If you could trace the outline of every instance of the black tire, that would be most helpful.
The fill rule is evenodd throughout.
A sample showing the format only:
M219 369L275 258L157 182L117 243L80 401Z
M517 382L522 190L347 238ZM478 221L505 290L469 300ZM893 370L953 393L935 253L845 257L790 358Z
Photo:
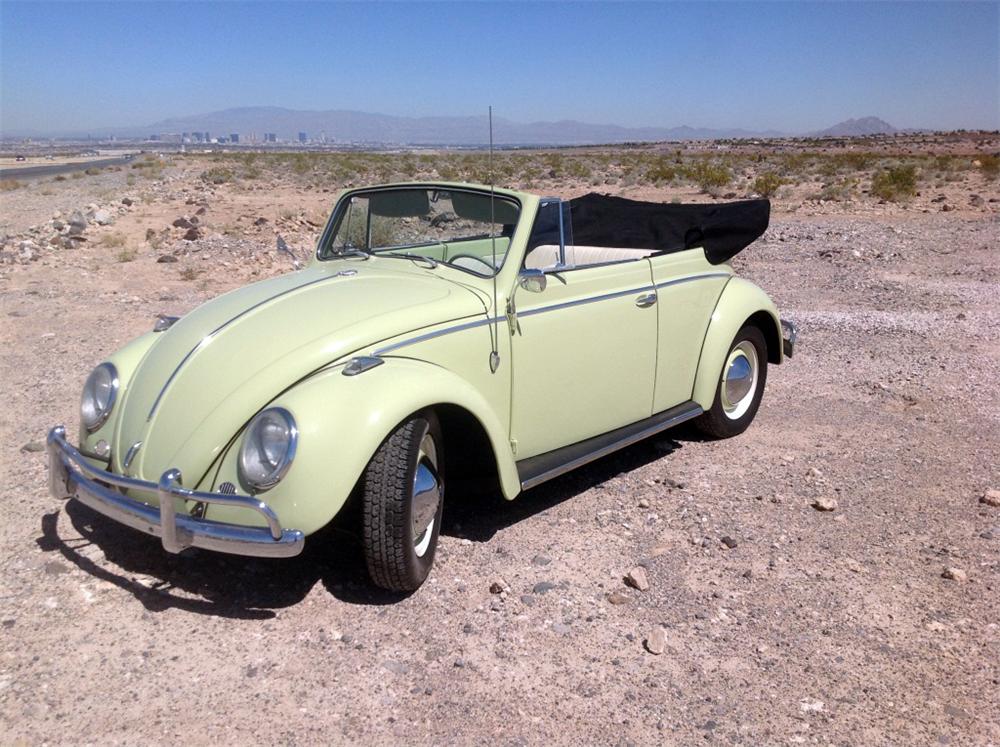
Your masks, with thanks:
M717 439L728 438L741 434L747 429L758 411L765 387L767 372L767 344L763 334L757 326L748 325L741 328L731 343L723 369L719 373L717 387L712 407L692 422L695 428L706 436ZM725 385L724 376L732 356L740 345L747 342L756 350L757 376L752 398L744 407L732 408L725 399L723 389Z
M439 422L432 411L418 413L400 424L381 445L368 464L363 477L362 503L363 513L363 533L362 542L369 574L376 585L392 591L413 591L423 583L432 567L441 524L444 497L443 444ZM429 538L425 533L415 539L413 526L415 484L422 442L429 436L435 448L435 459L423 458L422 463L429 469L432 460L438 487L438 499Z

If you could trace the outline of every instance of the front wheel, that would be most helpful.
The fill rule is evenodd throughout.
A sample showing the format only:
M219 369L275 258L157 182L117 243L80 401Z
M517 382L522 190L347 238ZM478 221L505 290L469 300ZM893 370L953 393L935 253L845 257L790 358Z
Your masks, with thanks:
M734 338L722 369L713 405L709 410L693 421L694 426L705 435L714 438L726 438L738 435L746 430L756 415L763 395L767 372L767 345L762 332L755 326L743 326Z
M393 591L414 591L424 582L432 566L440 529L444 496L443 445L439 423L433 412L427 411L413 416L399 425L377 450L365 471L363 481L363 545L368 569L374 584Z

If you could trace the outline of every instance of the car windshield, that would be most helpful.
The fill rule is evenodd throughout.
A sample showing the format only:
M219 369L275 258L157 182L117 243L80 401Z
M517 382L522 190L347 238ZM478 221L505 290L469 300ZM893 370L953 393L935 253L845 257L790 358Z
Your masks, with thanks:
M469 190L420 187L408 187L356 193L341 202L331 230L325 235L319 254L320 260L360 253L425 262L432 266L442 263L489 278L503 265L520 212L519 205L512 199Z

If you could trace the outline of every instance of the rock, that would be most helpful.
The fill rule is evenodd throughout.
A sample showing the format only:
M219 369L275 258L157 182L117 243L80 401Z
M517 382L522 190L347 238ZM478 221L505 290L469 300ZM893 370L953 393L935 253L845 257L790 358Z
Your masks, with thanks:
M721 538L721 541L727 548L732 549L737 548L738 544L737 540L727 535Z
M86 229L88 224L86 219L80 212L75 212L70 217L68 221L68 234L71 236L80 236Z
M823 477L823 472L819 469L815 467L811 467L807 470L806 475L808 478L819 479Z
M976 194L972 194L969 198L969 204L974 207L981 207L985 205L985 201L980 195Z
M25 263L35 261L39 258L37 246L31 240L25 240L20 243L19 247L18 258L21 263Z
M821 497L814 500L811 505L815 510L823 512L832 512L838 508L838 503L836 499L825 497Z
M666 645L666 631L661 627L657 627L648 635L644 642L645 647L648 652L654 655L660 655L665 651Z
M941 211L944 212L949 212L954 210L954 208L946 203L942 204Z
M552 631L558 634L562 635L566 635L570 633L571 629L568 625L561 623L553 623L551 627Z
M613 605L623 605L627 604L629 600L627 596L617 591L615 591L608 594L607 599L608 602Z
M145 234L145 240L148 242L153 241L156 237L156 231L151 228L147 228Z
M407 674L409 671L409 667L406 663L392 660L383 663L383 667L387 670L395 674Z
M128 197L124 197L121 201L121 204L127 207L133 206L134 202L134 201Z
M44 442L38 441L30 441L22 446L21 449L22 452L31 453L42 452L45 448Z
M641 508L649 508L650 504L648 500L644 498L638 501L638 506Z
M195 214L196 216L200 216L204 215L207 211L206 207L202 206L197 210Z
M51 227L56 231L61 231L65 228L65 224L60 220L53 220L51 223Z
M625 584L641 591L645 591L649 589L649 584L645 568L638 566L628 572L624 579Z
M556 584L549 582L543 582L545 581L534 584L532 591L535 594L542 595L546 593L551 590L556 588Z
M253 221L253 225L258 227L266 225L268 223L268 219L264 217L259 217Z
M174 263L178 262L178 258L176 256L169 254L163 254L156 259L157 263Z
M504 584L498 581L494 581L489 585L489 590L491 594L498 594L502 593L505 589Z
M942 574L943 578L959 582L964 582L968 580L967 572L962 569L954 567L946 567Z
M104 209L99 209L94 214L94 222L100 225L110 225L113 221L113 217L109 211Z
M189 229L193 227L193 224L187 219L182 217L173 221L171 225L174 227L185 229Z
M196 227L190 227L186 232L182 238L187 241L194 241L202 238L202 232Z
M825 704L821 701L816 700L812 701L806 700L802 700L800 703L800 709L803 713L816 712L821 712L825 710Z
M532 565L542 567L540 566L545 566L551 563L551 559L545 556L537 555L532 558L531 563Z
M980 503L990 506L1000 508L1000 490L988 489L980 498Z
M520 600L524 605L529 606L534 606L537 601L535 597L529 594L524 594L526 595L521 595Z

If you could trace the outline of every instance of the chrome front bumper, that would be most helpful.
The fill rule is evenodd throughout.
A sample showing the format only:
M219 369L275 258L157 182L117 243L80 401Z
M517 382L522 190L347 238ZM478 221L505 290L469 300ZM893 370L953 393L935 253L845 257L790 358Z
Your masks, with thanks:
M50 493L57 498L71 497L118 522L161 538L163 549L176 554L190 546L239 555L265 557L291 557L299 554L305 545L302 531L282 529L275 512L259 499L248 496L193 491L180 487L181 473L176 469L166 470L157 484L108 472L91 465L80 452L66 441L64 426L56 426L47 436ZM267 522L267 527L242 526L197 518L177 511L176 499L249 508L261 514ZM122 491L129 489L151 492L158 494L158 508L126 496Z
M783 353L785 357L791 358L794 352L794 348L797 338L797 331L794 324L790 321L782 319L780 321L782 332Z

